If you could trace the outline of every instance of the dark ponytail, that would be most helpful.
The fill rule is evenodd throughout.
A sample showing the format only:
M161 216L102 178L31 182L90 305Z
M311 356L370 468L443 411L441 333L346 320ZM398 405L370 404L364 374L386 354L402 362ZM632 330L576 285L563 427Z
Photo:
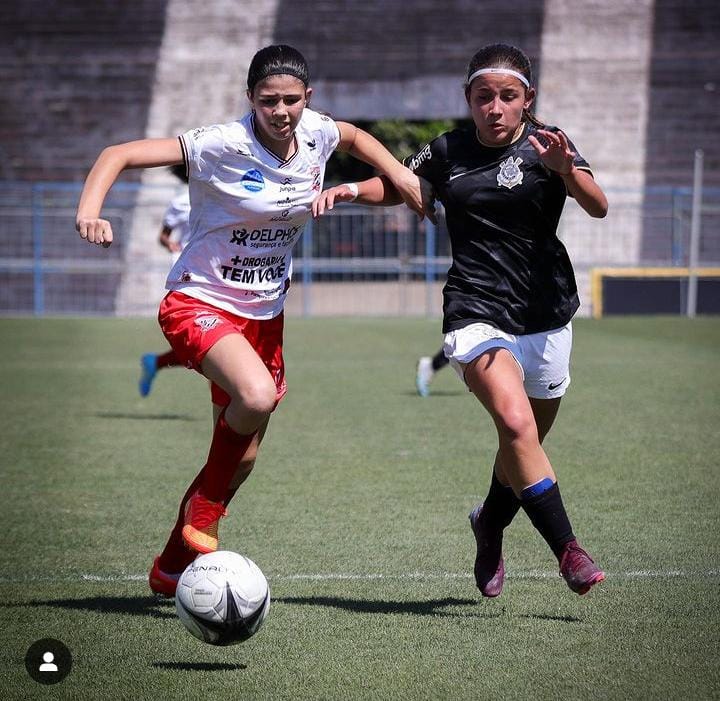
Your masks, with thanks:
M500 43L483 46L472 58L468 66L465 87L466 97L469 93L470 85L468 81L471 75L482 68L504 68L516 71L525 77L532 87L533 81L532 70L530 60L524 52L515 46ZM539 129L546 125L525 109L523 110L523 118Z
M306 60L298 50L288 45L272 45L259 50L254 56L248 69L247 82L248 89L251 93L258 82L272 75L290 75L302 81L306 88L309 83L309 69Z

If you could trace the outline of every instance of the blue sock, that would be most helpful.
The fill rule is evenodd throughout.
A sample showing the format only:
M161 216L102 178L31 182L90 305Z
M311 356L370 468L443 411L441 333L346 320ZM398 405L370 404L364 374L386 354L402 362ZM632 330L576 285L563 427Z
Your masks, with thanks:
M545 492L555 484L551 478L545 478L540 481L529 486L523 489L520 495L520 500L525 501L541 494Z

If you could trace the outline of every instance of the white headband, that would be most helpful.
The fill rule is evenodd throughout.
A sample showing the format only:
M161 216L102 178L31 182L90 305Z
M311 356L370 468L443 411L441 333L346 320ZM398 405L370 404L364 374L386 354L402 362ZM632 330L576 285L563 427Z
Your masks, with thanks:
M528 88L530 88L530 84L527 78L523 75L515 70L504 68L482 68L471 74L467 81L468 87L476 77L486 74L501 74L513 76L518 79Z

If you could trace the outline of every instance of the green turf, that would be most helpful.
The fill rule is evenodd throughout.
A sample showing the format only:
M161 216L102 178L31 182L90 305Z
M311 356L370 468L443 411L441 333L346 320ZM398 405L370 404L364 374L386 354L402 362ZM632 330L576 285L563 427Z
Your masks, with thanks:
M548 549L521 513L506 535L507 585L499 600L481 600L470 578L473 544L466 513L485 494L496 439L489 419L448 368L437 377L428 400L415 396L413 380L416 355L434 352L441 342L437 320L290 320L286 329L289 394L274 416L254 474L237 497L222 527L223 547L251 556L269 576L274 600L265 627L245 645L217 649L194 640L175 618L173 605L153 600L142 577L167 536L180 495L203 461L211 432L207 386L199 376L181 369L161 373L149 398L140 400L136 387L139 354L165 345L153 320L0 320L4 351L0 372L1 524L5 539L0 576L0 698L475 699L505 698L660 699L720 698L720 576L718 459L720 455L720 321L625 318L576 322L573 381L547 445L577 534L608 573L608 580L581 599L558 578ZM43 636L62 639L74 653L74 671L57 687L39 686L26 675L22 658L30 644Z

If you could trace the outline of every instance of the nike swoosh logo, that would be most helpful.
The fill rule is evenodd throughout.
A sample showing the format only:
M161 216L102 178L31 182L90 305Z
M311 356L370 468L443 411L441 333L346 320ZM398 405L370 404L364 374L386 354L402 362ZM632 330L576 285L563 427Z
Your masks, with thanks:
M553 390L559 387L564 383L566 378L563 378L560 382L554 383L550 383L548 386L548 390Z

